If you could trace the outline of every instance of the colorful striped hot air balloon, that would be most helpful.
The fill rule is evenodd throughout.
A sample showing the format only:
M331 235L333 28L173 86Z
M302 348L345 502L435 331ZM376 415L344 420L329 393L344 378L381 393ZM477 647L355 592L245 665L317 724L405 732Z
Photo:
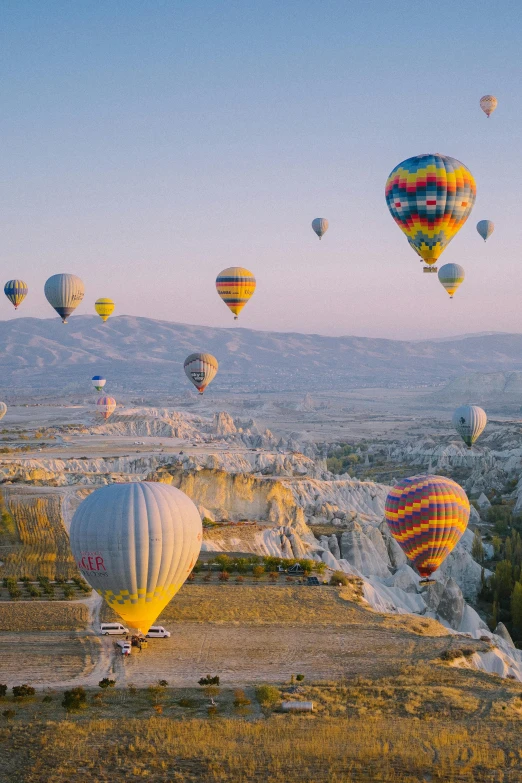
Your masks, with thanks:
M239 267L230 267L222 271L218 276L216 280L216 286L218 294L232 312L237 320L240 312L255 292L256 286L256 280L253 274L245 268Z
M497 108L498 102L496 97L492 95L484 95L480 100L480 106L489 119L490 116L495 110Z
M106 486L92 493L80 504L73 517L70 530L71 549L79 569L86 580L106 601L111 608L130 626L146 634L163 609L180 589L197 561L202 541L202 523L198 510L190 498L177 488L162 483L136 482Z
M104 387L106 383L106 379L101 376L97 375L92 377L92 383L94 387L97 391L101 391L103 387Z
M188 356L184 363L184 369L187 376L202 395L215 376L219 367L217 359L212 355L208 353L195 353Z
M107 396L103 396L98 399L97 404L97 410L100 415L106 420L111 416L115 409L117 404L114 398Z
M115 309L115 305L112 299L106 298L99 298L95 303L95 310L97 314L101 317L103 322L105 322Z
M441 267L438 272L438 278L440 282L452 299L455 292L460 285L464 281L465 275L463 267L454 263L448 263Z
M392 534L407 556L414 564L422 577L427 578L438 569L446 557L453 549L460 539L467 527L470 511L470 505L465 491L454 481L445 477L433 475L421 475L401 480L389 493L385 505L385 516Z
M478 222L476 227L479 234L484 240L486 242L489 237L493 232L495 228L493 221L484 219Z
M328 229L329 223L326 218L317 218L312 221L312 227L317 236L321 239Z
M388 178L385 189L387 205L392 216L407 238L410 245L427 265L423 271L435 271L428 268L435 264L445 248L465 223L474 205L476 196L476 185L472 173L458 160L437 153L416 156L404 161L394 168Z
M84 285L81 279L73 274L62 273L51 276L45 283L44 292L48 301L60 316L63 323L67 323L67 318L74 310L82 300L84 296Z
M6 296L13 304L15 309L15 311L25 298L28 292L28 286L23 280L14 279L7 282L4 287L4 292Z
M487 416L484 410L479 406L467 404L459 407L455 411L452 418L453 425L467 446L471 448L483 431L487 423Z

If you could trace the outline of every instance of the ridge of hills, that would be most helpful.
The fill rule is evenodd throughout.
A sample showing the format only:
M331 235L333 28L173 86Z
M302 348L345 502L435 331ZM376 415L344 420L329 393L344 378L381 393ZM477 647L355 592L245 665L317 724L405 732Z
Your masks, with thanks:
M182 366L185 358L192 351L205 350L217 356L221 370L213 384L213 391L228 391L232 382L236 391L250 392L277 391L339 391L361 387L411 387L440 385L466 374L522 371L522 334L484 333L443 340L408 341L350 336L334 337L310 334L257 331L240 327L220 328L184 324L124 315L112 317L105 324L94 316L72 316L67 326L57 318L41 319L24 317L0 322L0 360L2 371L0 388L7 393L34 393L61 390L67 393L85 390L85 375L98 373L111 375L111 389L120 385L130 391L180 392L188 389Z

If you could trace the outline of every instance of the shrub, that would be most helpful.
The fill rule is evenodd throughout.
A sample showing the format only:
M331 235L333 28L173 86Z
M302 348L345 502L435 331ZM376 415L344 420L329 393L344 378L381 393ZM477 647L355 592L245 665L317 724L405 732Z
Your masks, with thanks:
M0 684L0 698L1 698L5 697L7 692L8 686L5 684Z
M248 568L249 564L248 560L245 558L238 558L234 563L234 567L236 571L240 574L244 574L248 572Z
M32 597L35 598L40 598L41 596L41 592L37 587L33 585L29 585L27 589L28 594Z
M230 573L226 571L222 571L219 575L219 580L225 582L227 582L230 578Z
M460 649L451 649L441 652L440 659L444 661L452 661L459 658L463 657L463 651Z
M29 577L27 576L24 576L20 577L19 581L26 584L30 583L33 580Z
M192 571L188 576L186 581L190 582L195 580L195 573Z
M276 572L270 572L269 574L269 578L271 582L275 582L278 580L279 576L280 575Z
M16 715L16 711L12 709L7 709L2 712L3 717L7 720L11 719L12 718Z
M349 584L349 580L344 572L336 571L332 575L330 579L330 585L336 586L341 585L345 586Z
M233 567L233 562L230 556L226 554L220 554L215 557L215 561L220 567L222 572L231 571Z
M13 686L12 690L14 698L19 699L35 695L35 688L26 684L23 684L19 686Z
M22 591L17 587L13 587L9 589L9 594L11 599L15 600L20 598L22 595Z
M264 572L264 567L260 565L254 565L252 571L254 578L259 579L262 575Z
M115 680L110 679L106 677L101 680L100 680L98 684L100 688L104 689L111 688L115 687Z
M70 585L65 585L63 588L63 595L66 600L70 600L74 598L75 592L74 587Z
M157 714L162 714L163 712L163 706L158 704L157 704L153 706L153 708Z
M240 689L236 689L234 692L234 706L239 707L246 706L251 704L251 700L245 694L244 690Z
M235 582L238 584L240 584L244 582L244 578L242 575L238 575L237 577L236 575Z
M56 576L54 581L55 581L56 584L61 585L66 584L67 581L65 577L61 576Z
M214 676L208 675L205 677L203 677L198 680L198 684L203 687L208 686L220 686L220 680L219 676Z
M261 685L256 688L256 697L261 706L266 707L274 707L280 700L280 693L276 687L269 685Z
M286 580L285 581L289 583L293 583L294 581L293 577L289 576L286 576Z
M297 682L301 682L305 679L305 675L301 674L296 674L295 678Z
M62 705L66 710L68 712L77 711L86 708L87 704L86 699L86 693L83 687L80 686L64 692L64 697L62 701Z
M168 681L164 680L165 679L161 679L158 681L158 685L162 688L164 688L168 687Z
M48 577L44 576L37 576L37 580L40 584L42 587L46 584L49 584L50 581Z
M48 694L42 698L42 702L44 703L48 703L52 702L52 697Z
M209 582L212 580L212 576L211 572L206 572L203 578L204 583L205 582Z
M45 584L47 585L44 585L43 590L44 594L50 597L54 597L55 593L55 589L53 585L49 584Z
M186 708L192 708L198 705L195 699L191 697L182 697L178 702L179 706Z

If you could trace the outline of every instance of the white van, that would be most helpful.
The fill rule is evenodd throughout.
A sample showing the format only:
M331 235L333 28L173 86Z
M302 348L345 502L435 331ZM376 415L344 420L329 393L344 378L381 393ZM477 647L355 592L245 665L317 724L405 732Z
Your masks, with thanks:
M121 648L121 654L124 655L130 655L132 652L132 647L131 642L123 640L118 640L115 644Z
M115 635L128 634L129 632L128 628L119 623L100 623L100 630L102 635Z
M161 626L151 626L146 636L153 638L170 638L171 633Z

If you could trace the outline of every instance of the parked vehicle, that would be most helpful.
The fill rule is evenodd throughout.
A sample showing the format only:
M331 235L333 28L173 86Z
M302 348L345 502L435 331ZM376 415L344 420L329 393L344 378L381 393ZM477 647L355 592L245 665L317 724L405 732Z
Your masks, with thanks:
M120 647L122 656L123 655L130 655L132 651L132 647L131 642L124 640L118 640L116 643L117 646Z
M128 634L130 630L120 623L100 623L100 630L102 635L119 635Z
M170 632L166 630L163 626L151 626L146 636L152 638L170 638L171 634Z

